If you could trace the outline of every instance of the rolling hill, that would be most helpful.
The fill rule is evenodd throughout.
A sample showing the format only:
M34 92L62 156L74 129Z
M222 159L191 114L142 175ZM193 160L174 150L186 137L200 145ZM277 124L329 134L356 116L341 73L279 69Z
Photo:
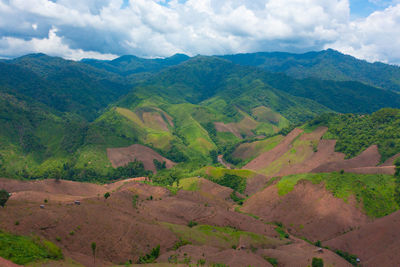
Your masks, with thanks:
M266 52L220 56L240 65L252 66L256 66L268 71L273 72L284 73L292 77L300 79L309 78L316 78L324 80L347 81L358 81L376 87L394 91L400 91L400 67L379 62L369 63L331 49L321 51L298 54L279 52L274 52L270 53Z
M21 264L55 266L156 264L155 266L197 265L222 266L309 266L316 257L329 266L357 266L357 257L369 265L383 262L388 266L396 266L400 261L398 254L388 255L399 247L395 236L380 228L398 223L400 186L395 162L400 157L400 96L396 91L395 67L382 64L368 64L329 50L301 55L262 53L221 57L176 55L165 59L143 59L132 56L123 56L111 61L85 60L77 62L37 54L0 62L0 178L0 188L12 193L0 214L0 265L9 260ZM364 77L373 70L382 74L374 84ZM358 68L360 72L358 77L353 70ZM376 256L370 248L380 252Z

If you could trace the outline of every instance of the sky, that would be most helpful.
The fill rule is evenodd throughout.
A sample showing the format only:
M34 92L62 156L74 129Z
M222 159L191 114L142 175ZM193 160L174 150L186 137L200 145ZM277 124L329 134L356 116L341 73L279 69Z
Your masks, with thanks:
M400 64L400 0L212 0L0 0L0 58L12 58L31 53L41 53L76 60L84 58L111 59L128 54L149 58L170 56L176 53L182 53L192 56L199 54L206 55L214 55L268 51L279 51L300 53L310 51L317 51L329 48L372 62L378 61L394 64Z

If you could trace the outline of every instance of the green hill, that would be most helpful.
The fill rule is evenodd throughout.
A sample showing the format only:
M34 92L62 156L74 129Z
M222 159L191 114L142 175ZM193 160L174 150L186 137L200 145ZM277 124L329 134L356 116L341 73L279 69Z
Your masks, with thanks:
M347 81L358 81L372 86L400 92L400 69L398 66L390 65L378 62L373 63L369 63L331 49L319 52L310 52L302 54L298 54L279 52L274 52L270 53L264 52L244 54L228 55L222 57L240 65L252 66L256 66L268 71L283 73L295 78L302 79L311 77L324 80Z
M303 123L325 113L333 113L325 123L331 128L330 133L339 140L338 148L350 155L356 154L369 144L347 144L345 133L337 133L345 116L335 115L335 112L369 113L384 107L400 107L399 96L392 92L355 82L340 82L319 80L314 78L299 80L282 74L272 73L250 66L241 66L217 57L198 56L190 59L183 55L176 55L170 58L148 60L127 56L111 61L92 61L75 62L40 54L36 54L0 62L0 170L2 175L12 177L38 178L43 177L58 177L76 180L107 180L134 174L145 175L143 165L136 163L126 169L114 169L107 157L107 148L127 147L133 144L146 145L165 157L184 166L203 166L216 163L218 154L230 155L237 144L272 136L291 125ZM396 152L398 147L382 141L380 147L385 150L384 159ZM358 118L369 118L369 116L348 115ZM381 135L371 130L368 134ZM348 127L351 132L353 120Z
M323 138L337 140L336 151L345 153L348 158L354 157L373 144L377 144L382 157L381 161L384 161L390 157L400 152L400 109L382 109L370 115L338 114L327 114L319 117L311 121L309 125L313 127L321 125L329 127L328 131Z

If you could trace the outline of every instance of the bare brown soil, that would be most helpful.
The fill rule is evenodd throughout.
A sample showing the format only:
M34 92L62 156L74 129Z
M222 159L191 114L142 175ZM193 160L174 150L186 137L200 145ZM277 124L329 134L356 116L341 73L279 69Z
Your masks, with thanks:
M247 178L247 182L245 192L246 195L251 195L263 189L269 180L270 178L260 174L257 174L256 176L249 178Z
M167 122L165 121L159 113L149 112L146 112L142 113L142 120L145 124L147 126L151 128L165 131L169 131Z
M396 212L383 218L378 219L371 223L362 226L358 229L347 233L338 237L323 243L323 244L333 248L342 250L357 255L361 260L362 266L369 266L373 267L378 266L400 266L400 256L399 252L400 244L400 231L398 230L400 223L400 211Z
M236 136L237 137L241 139L242 139L242 135L241 135L239 130L236 126L236 125L232 123L230 124L225 124L222 122L215 122L215 127L218 132L230 132Z
M319 249L302 240L295 239L293 243L285 246L281 246L275 249L266 249L260 250L256 253L264 257L273 258L277 259L278 266L297 266L301 267L306 266L311 266L312 258L322 258L324 262L324 266L351 267L352 265L342 258L336 254L329 250L325 249Z
M340 153L334 152L336 141L330 140L321 140L322 137L326 132L329 129L325 127L320 127L311 133L306 133L298 138L302 141L310 141L313 143L318 144L317 148L317 152L313 152L313 147L299 147L298 149L308 150L306 151L298 151L306 156L303 161L297 164L289 164L279 172L276 176L284 176L294 174L305 173L309 172L320 165L327 162L339 160L344 159L344 154Z
M264 168L280 157L286 152L290 149L292 141L301 133L304 132L300 129L296 128L285 137L283 141L270 151L263 153L247 164L242 169L259 170Z
M367 149L357 156L351 159L335 161L324 163L312 170L312 172L316 173L321 172L330 172L343 170L347 172L351 172L365 174L369 173L372 174L394 174L394 166L389 166L377 167L381 157L379 153L377 145L372 145Z
M400 154L394 156L387 160L384 164L377 166L381 158L377 146L373 145L364 151L358 156L351 159L344 159L345 155L335 151L336 140L327 140L321 139L327 130L327 127L320 127L311 133L302 134L299 138L300 141L311 141L311 143L318 144L316 152L313 151L314 147L302 146L296 147L296 154L302 155L302 161L295 164L282 158L292 147L292 142L302 131L298 129L293 130L282 142L273 149L260 155L242 168L249 169L258 171L266 168L276 161L281 161L280 170L268 176L284 176L294 174L313 172L315 173L324 172L330 172L344 170L344 171L362 174L384 174L393 175L395 171L393 164L394 161Z
M152 149L148 147L139 144L135 144L128 147L116 148L107 148L107 155L112 164L113 167L118 167L123 166L129 163L134 161L135 159L139 161L143 162L144 166L146 170L150 170L156 173L156 168L153 161L155 159L161 162L166 161L166 167L170 168L177 164L159 154Z
M207 259L205 267L213 263L223 263L228 266L232 267L255 266L273 266L270 264L260 256L252 253L248 253L248 251L231 249L221 250L217 248L208 246L199 246L187 245L180 248L176 251L172 251L164 254L159 258L159 262L168 262L168 259L174 256L177 256L178 260L181 261L190 257L191 261L190 264L195 264L202 259Z
M19 267L22 265L18 265L1 257L0 258L0 266L3 267Z
M325 188L323 183L315 185L308 181L300 181L291 192L283 196L278 195L278 190L276 186L270 186L250 197L243 205L242 211L254 214L264 219L264 221L271 222L277 221L282 223L293 233L298 236L306 236L313 241L330 239L366 223L368 221L367 216L357 207L355 199L349 199L348 204L341 199L336 198L329 192Z
M178 241L178 237L167 227L162 223L166 222L175 224L186 225L191 220L204 224L214 225L223 227L228 226L273 238L278 236L272 226L247 215L232 211L235 205L230 196L232 189L220 186L204 179L200 179L199 192L181 191L174 195L164 188L140 183L132 179L117 182L113 184L101 185L81 183L61 180L30 181L26 182L4 179L0 179L0 186L13 194L0 214L0 229L18 234L27 235L35 234L43 237L55 243L62 248L65 255L86 266L93 266L93 259L90 246L91 242L96 242L97 246L96 266L106 266L131 260L135 262L139 256L147 253L154 247L160 245L162 254L167 252ZM239 252L234 250L213 254L206 258L208 262L218 261L229 265L233 260L240 262L244 254L257 258L248 250ZM132 197L138 196L136 207L133 206ZM111 196L107 200L102 196L106 192L110 192ZM15 225L15 221L19 221L19 225ZM79 205L73 202L79 200ZM281 244L278 239L275 244ZM39 207L44 204L44 208Z
M254 136L254 134L251 130L256 128L258 123L251 118L247 116L237 123L230 123L226 124L222 122L215 122L214 124L217 131L222 132L230 132L236 136L237 137L241 139L243 134L247 136Z

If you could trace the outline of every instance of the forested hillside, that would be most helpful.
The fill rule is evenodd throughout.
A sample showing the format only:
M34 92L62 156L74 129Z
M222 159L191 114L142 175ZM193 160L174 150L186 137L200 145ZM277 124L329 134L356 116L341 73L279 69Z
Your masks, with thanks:
M296 54L280 52L274 52L270 53L264 52L244 54L228 55L222 57L240 65L252 66L256 66L268 71L283 73L295 78L302 79L311 77L325 80L346 81L358 81L373 86L395 91L400 91L400 68L397 66L384 64L379 62L373 63L369 63L331 49L319 52L310 52L302 54Z
M374 112L385 107L400 108L399 94L353 81L347 82L327 81L314 78L298 80L282 74L269 72L252 66L241 66L217 57L198 56L191 59L181 54L165 59L142 59L132 56L126 56L110 61L85 60L81 62L70 61L41 54L34 54L11 60L0 61L0 100L2 104L0 118L0 159L2 175L7 176L39 178L44 177L58 177L83 180L118 178L128 175L145 173L143 164L137 162L125 169L112 167L106 149L126 147L136 144L145 145L173 162L201 166L216 163L218 154L230 154L237 144L245 141L265 138L274 135L281 130L288 131L290 125L299 125L325 113L345 113L364 114ZM384 144L389 147L384 157L393 154L397 147ZM357 154L365 146L359 146L351 152L345 151L350 156ZM329 122L332 134L337 124L332 118ZM337 115L330 115L334 118L343 118ZM338 141L339 150L343 141ZM336 134L335 138L344 139ZM359 118L365 117L350 115Z

